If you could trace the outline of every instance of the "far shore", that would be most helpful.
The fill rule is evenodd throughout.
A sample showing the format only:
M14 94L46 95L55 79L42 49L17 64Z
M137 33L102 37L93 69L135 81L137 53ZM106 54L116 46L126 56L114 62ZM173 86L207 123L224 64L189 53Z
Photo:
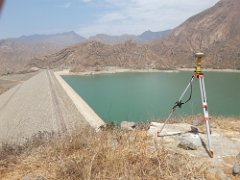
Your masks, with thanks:
M117 68L113 68L113 69L98 71L94 71L76 72L71 72L70 69L66 69L61 71L57 71L59 75L86 75L103 74L119 73L124 72L170 72L168 73L177 72L186 71L190 71L194 72L194 68L179 68L170 70L166 70L148 69L127 69ZM230 69L210 69L212 68L204 69L203 67L203 72L227 72L240 73L240 70Z

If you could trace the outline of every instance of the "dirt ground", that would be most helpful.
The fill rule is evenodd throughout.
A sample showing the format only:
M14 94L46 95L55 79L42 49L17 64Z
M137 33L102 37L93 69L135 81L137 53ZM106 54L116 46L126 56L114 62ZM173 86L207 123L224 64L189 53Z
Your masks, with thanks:
M223 179L229 177L232 179L237 179L240 177L232 177L232 170L233 166L236 161L236 157L240 152L240 120L234 118L214 117L213 119L211 131L212 132L210 137L211 141L212 147L214 154L213 158L210 158L208 151L208 140L204 124L200 124L194 127L198 128L199 132L192 132L192 125L187 123L179 123L167 124L159 136L159 132L163 125L163 123L155 122L151 123L150 129L148 131L149 135L153 136L156 141L156 143L165 144L167 148L171 149L172 151L190 155L191 156L199 158L199 162L203 162L209 164L206 166L211 167L207 173L213 177L207 178L208 179ZM183 141L187 141L192 143L196 146L196 150L188 150L182 149L178 147L179 143ZM220 173L222 177L217 177Z
M32 77L38 73L38 71L36 72L34 72L22 74L12 74L1 76L0 77L0 94L4 93L5 92L18 84L27 80Z
M45 132L43 131L52 132L67 133L76 127L84 126L86 123L82 115L81 115L60 85L51 71L44 70L33 76L29 75L16 75L4 77L10 81L16 81L16 85L0 96L0 142L15 143L21 143L25 141L25 139L30 137L39 132ZM27 79L27 81L22 81Z

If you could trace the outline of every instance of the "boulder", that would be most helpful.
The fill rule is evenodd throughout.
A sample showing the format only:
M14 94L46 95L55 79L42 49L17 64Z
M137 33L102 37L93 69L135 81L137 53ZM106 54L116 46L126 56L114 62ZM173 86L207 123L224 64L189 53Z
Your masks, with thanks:
M125 121L121 122L121 129L126 130L134 130L136 126L136 123L132 122Z
M240 162L236 162L233 167L233 175L236 175L234 176L239 175L240 175Z
M183 140L178 144L178 148L179 147L186 150L197 150L197 146L191 142L187 140Z
M198 128L194 127L195 126L191 126L191 132L196 134L200 133L199 132Z
M236 157L236 159L239 163L240 162L240 151Z

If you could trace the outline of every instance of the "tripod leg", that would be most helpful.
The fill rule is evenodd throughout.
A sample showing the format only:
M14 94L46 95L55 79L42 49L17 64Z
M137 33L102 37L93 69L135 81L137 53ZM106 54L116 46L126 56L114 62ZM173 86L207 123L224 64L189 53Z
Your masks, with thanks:
M210 157L213 157L213 152L211 138L210 128L209 121L209 117L208 108L206 92L204 79L204 75L200 75L199 77L199 81L201 96L203 110L205 123L206 123L207 136L208 142L208 149Z
M162 127L158 133L158 136L162 136L160 135L167 123L171 118L176 109L176 106L174 106L171 111L171 112L165 121ZM181 95L178 101L179 102L181 102L186 93L190 87L192 82L195 80L195 76L192 76L191 80L190 81L185 89Z
M187 91L190 87L195 78L195 76L192 76L191 80L190 81L185 89L181 95L178 101L181 102L179 101L183 101L182 100L185 95Z

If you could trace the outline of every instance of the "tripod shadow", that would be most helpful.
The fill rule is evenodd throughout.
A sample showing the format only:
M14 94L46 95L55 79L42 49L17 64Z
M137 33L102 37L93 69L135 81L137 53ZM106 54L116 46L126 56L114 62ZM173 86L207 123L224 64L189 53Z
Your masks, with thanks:
M212 157L209 150L207 149L207 145L206 144L203 140L199 134L198 135L201 141L201 143L204 149L210 158L211 157Z
M185 132L182 132L178 133L168 134L158 135L158 137L165 137L178 136L189 133L189 131Z

